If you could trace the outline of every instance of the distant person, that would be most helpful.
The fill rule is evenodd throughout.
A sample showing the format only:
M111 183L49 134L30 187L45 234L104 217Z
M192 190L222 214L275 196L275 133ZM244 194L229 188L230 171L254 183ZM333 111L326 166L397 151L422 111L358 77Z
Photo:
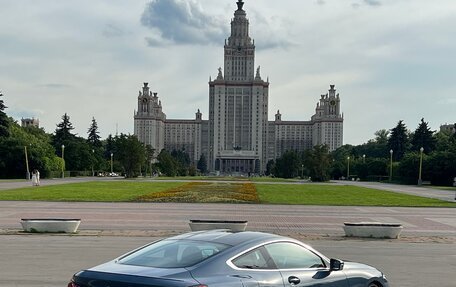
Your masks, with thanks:
M36 185L39 186L40 186L40 172L38 170L34 170L36 171Z
M32 172L32 176L31 180L32 182L32 186L36 186L38 181L37 180L37 175L36 170L33 170Z

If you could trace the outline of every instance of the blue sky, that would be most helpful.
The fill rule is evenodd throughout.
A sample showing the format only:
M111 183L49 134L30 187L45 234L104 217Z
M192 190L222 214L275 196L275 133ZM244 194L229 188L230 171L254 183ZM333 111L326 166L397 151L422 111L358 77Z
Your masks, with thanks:
M201 110L204 119L208 118L208 78L217 76L217 68L223 65L223 43L229 34L230 20L236 7L234 0L140 0L73 1L43 0L0 1L0 89L8 106L7 113L18 120L22 117L37 117L46 131L53 132L62 115L68 113L77 133L85 137L92 118L96 117L102 137L117 132L132 133L137 96L143 82L148 82L160 98L168 118L192 119L197 109ZM341 106L345 116L344 143L359 144L373 138L375 130L393 128L399 120L404 120L410 130L414 130L423 116L435 131L442 124L456 122L456 65L454 28L456 24L456 2L452 0L427 1L423 0L245 0L244 8L250 21L250 33L256 44L256 66L260 65L263 78L270 77L270 120L279 109L284 120L309 120L321 94L327 93L330 84L335 84L341 98Z

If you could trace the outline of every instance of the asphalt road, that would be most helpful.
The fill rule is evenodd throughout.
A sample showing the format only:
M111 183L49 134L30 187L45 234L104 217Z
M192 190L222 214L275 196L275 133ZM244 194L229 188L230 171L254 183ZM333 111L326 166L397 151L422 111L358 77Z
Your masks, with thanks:
M85 268L91 267L114 258L132 249L147 243L155 239L148 237L118 237L102 236L98 237L55 235L2 235L0 239L0 253L2 257L0 261L0 287L59 287L66 286L73 273ZM430 287L454 287L456 280L456 249L454 244L424 243L413 244L400 242L353 240L333 241L317 240L306 242L319 250L327 256L366 263L375 266L386 274L393 287L413 287L417 286Z

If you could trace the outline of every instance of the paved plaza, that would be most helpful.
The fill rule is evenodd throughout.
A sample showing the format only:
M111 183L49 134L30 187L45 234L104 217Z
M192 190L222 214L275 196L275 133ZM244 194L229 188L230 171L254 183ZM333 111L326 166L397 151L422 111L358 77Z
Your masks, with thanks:
M45 202L33 201L0 201L0 253L2 257L0 264L0 286L43 287L65 286L72 274L81 269L93 266L118 256L127 251L161 237L189 231L188 220L196 219L248 220L248 230L264 231L288 235L305 241L331 257L363 262L377 267L388 274L392 286L410 287L415 286L432 286L451 287L456 281L456 209L450 208L359 207L237 204L144 203ZM343 238L342 224L347 221L376 221L400 223L404 226L403 237L399 240L365 240ZM82 218L79 235L64 235L24 234L20 232L20 218ZM24 186L29 183L17 182L0 182L0 190ZM84 181L88 179L45 180L43 184L58 184Z
M245 204L207 204L163 203L113 203L4 201L0 201L0 231L20 229L19 220L23 218L82 218L81 230L125 230L179 232L184 232L188 230L188 220L196 219L249 220L249 230L255 230L282 233L287 232L294 233L339 235L343 233L342 226L345 221L376 221L392 223L401 223L404 227L403 235L410 236L456 236L456 210L452 208L416 208L394 207L354 207L283 205ZM414 194L452 201L452 190L440 190L420 187L373 183L337 181L333 184L351 184L403 193ZM42 185L51 185L98 180L102 181L111 180L121 180L121 178L92 178L72 178L43 180ZM23 181L0 181L0 190L29 186L29 182ZM307 184L294 182L288 184Z
M415 208L393 207L346 207L324 206L280 205L241 204L203 204L181 203L95 203L73 202L44 202L0 201L0 229L20 229L20 218L81 218L82 222L80 228L84 230L136 230L178 232L189 231L188 220L194 219L248 220L248 229L262 231L282 233L287 232L293 233L326 234L337 235L343 233L342 227L344 222L351 221L376 221L398 223L403 224L404 228L403 234L410 236L456 236L456 209L450 208Z

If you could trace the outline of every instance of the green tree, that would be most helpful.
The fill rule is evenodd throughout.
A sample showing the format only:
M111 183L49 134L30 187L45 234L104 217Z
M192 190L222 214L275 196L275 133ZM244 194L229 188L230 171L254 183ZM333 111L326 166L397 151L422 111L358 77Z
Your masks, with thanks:
M455 132L453 133L452 140L455 145L456 143L456 123L454 123L454 127L453 128Z
M10 118L9 133L9 138L0 138L0 178L24 178L27 170L26 165L25 150L27 150L27 157L29 165L29 170L38 169L43 177L48 177L54 171L60 171L62 162L55 154L55 150L51 144L51 136L45 133L44 130L34 127L21 127Z
M414 133L412 137L411 143L412 147L412 151L419 151L422 146L424 149L424 153L429 154L434 150L435 150L436 140L434 136L434 131L433 131L429 128L428 123L424 121L424 118L422 118L420 123Z
M181 176L185 176L189 174L189 169L191 165L191 160L188 154L183 150L172 150L171 155L174 159L177 164L178 171L177 175Z
M94 148L100 148L102 145L101 141L101 137L99 135L97 122L93 116L91 125L88 130L88 138L87 140L91 147Z
M423 174L431 179L431 183L434 185L441 185L450 186L453 184L453 180L456 174L456 150L454 149L450 151L440 151L432 153L428 158L425 167L430 167L428 171L424 171Z
M4 103L3 99L1 99L3 96L2 92L0 92L0 138L5 138L9 136L9 128L10 122L8 118L8 117L4 111L7 108Z
M161 173L167 176L171 176L172 177L177 175L178 169L178 164L174 158L173 158L169 152L164 149L160 152L160 153L157 158L159 162L158 165L159 169Z
M268 161L266 167L265 175L268 176L272 174L273 174L274 167L275 165L275 161L271 159L271 160Z
M135 135L128 135L122 134L114 138L114 145L115 147L113 152L116 160L120 165L127 178L131 178L135 177L139 175L140 167L144 162L146 157L146 151L145 147L138 139Z
M420 156L419 152L410 152L406 153L400 162L398 168L397 173L400 177L400 181L406 184L416 184L419 176L419 168ZM428 167L427 162L426 164L427 158L425 154L423 157L423 167L426 168ZM430 174L423 170L422 175L425 176ZM424 177L423 180L427 180Z
M197 164L197 168L201 173L205 174L207 171L207 162L206 158L204 154L201 154L200 159L199 159Z
M75 137L76 136L70 132L74 129L71 122L70 121L70 117L69 117L66 112L62 117L62 122L58 123L55 131L54 140L54 147L58 150L60 149L61 145L63 145L67 144L72 141Z
M329 149L327 145L315 145L312 150L308 151L308 155L307 159L308 167L312 181L317 182L321 182L330 180L331 157L329 153Z
M284 178L292 178L297 176L299 171L300 166L301 167L300 163L301 161L298 154L294 151L293 150L289 150L284 153L280 158L276 159L276 163L274 167L274 176Z
M62 151L64 154L64 158L65 170L70 171L86 171L91 170L93 163L93 154L92 149L84 138L78 136L72 133L74 127L70 121L70 117L65 113L62 117L62 121L57 126L53 139L53 145L59 157L62 157Z
M391 130L390 136L388 140L388 146L392 151L393 149L393 159L397 161L400 161L404 155L407 150L408 142L408 136L407 129L405 125L401 119L396 126L392 129Z

